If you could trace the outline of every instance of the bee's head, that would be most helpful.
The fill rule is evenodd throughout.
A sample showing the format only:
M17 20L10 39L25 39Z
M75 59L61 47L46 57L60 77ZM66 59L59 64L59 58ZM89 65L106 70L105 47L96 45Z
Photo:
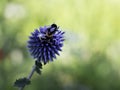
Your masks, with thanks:
M52 28L57 28L57 25L56 24L52 24L51 27Z

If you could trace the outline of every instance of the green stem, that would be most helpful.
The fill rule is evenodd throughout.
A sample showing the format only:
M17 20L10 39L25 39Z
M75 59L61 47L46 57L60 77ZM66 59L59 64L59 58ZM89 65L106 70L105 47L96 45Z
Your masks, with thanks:
M32 69L32 70L27 78L29 80L30 80L36 69L36 65L34 65ZM25 86L21 87L20 86L19 90L23 90Z

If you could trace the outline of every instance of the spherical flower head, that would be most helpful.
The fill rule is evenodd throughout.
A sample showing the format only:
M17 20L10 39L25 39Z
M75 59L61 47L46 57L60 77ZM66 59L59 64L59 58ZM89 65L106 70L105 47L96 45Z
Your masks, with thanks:
M62 32L56 24L51 24L53 25L41 27L38 29L37 29L33 32L32 32L30 37L29 38L28 43L28 47L31 54L36 60L42 63L43 62L45 64L49 62L49 61L53 61L53 59L56 59L56 55L59 55L59 51L62 51L62 49L61 49L63 45L64 37L65 36L63 36L65 32Z

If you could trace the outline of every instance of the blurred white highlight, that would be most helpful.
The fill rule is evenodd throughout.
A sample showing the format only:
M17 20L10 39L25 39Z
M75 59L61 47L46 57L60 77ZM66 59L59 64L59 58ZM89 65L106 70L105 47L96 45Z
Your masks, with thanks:
M25 17L26 13L25 9L22 5L13 3L9 3L8 6L7 4L5 10L4 15L6 19L20 19L24 17Z

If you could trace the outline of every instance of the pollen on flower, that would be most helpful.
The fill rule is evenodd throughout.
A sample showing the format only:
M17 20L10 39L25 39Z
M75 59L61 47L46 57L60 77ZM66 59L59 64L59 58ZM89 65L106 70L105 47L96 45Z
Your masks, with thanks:
M43 62L45 64L49 62L49 61L53 61L53 59L56 59L56 55L59 55L59 51L62 51L63 42L64 40L64 36L63 36L65 32L63 32L60 30L59 29L56 24L51 24L53 25L41 27L38 29L36 29L32 34L31 32L31 36L29 38L28 43L28 47L31 54L36 60L42 63Z

